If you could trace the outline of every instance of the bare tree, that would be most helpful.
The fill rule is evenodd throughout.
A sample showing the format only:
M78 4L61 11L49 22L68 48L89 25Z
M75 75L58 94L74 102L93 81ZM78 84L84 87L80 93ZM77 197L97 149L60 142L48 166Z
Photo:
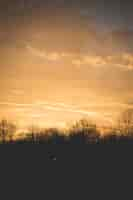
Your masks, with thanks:
M129 109L125 111L121 114L121 115L118 121L118 128L120 132L121 133L127 135L133 135L133 109Z
M5 143L7 135L8 135L8 132L7 121L3 119L0 123L0 135L3 143Z
M12 142L13 140L14 133L16 132L16 128L17 129L15 124L11 123L9 123L8 126L8 133L9 141Z
M70 135L71 139L73 138L81 140L87 142L96 142L98 140L99 136L99 134L97 130L96 125L90 122L90 121L86 119L82 119L74 123L70 129Z
M5 143L8 138L9 138L10 141L12 141L14 133L15 133L16 129L16 128L15 124L11 123L4 119L2 121L1 119L0 126L0 136L3 143Z
M37 138L38 138L40 132L40 128L34 125L32 125L28 128L30 135L31 139L33 142L37 142Z

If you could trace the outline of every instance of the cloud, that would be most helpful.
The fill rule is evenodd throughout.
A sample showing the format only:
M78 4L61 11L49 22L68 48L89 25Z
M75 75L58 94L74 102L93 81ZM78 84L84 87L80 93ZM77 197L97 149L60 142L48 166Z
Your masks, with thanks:
M12 102L0 102L0 105L5 105L10 107L11 106L13 107L12 112L15 112L17 115L25 117L34 118L40 118L45 117L48 112L46 111L51 111L56 113L57 112L65 113L78 114L85 117L88 117L94 120L99 119L101 120L102 119L105 121L111 122L109 118L105 115L102 113L97 112L93 111L89 111L89 109L82 109L82 107L74 105L71 105L60 102L53 103L43 102L37 102L29 104L18 103Z
M19 107L29 107L33 105L31 104L25 104L21 103L9 102L0 102L0 105L12 106Z
M63 53L61 53L61 54L56 52L48 53L44 51L42 51L36 48L31 47L30 45L26 45L26 49L33 55L37 57L43 58L44 59L48 61L60 61L63 57L67 56Z
M92 55L84 54L80 55L70 54L66 54L63 52L55 52L47 53L46 51L42 51L36 48L31 47L30 45L26 45L26 49L33 55L40 58L43 58L44 60L53 62L56 61L61 62L65 62L66 60L70 62L69 63L77 67L85 66L94 67L102 67L107 65L111 65L115 67L120 68L124 70L133 70L133 54L129 53L124 53L113 55L106 55L102 56L96 55Z
M120 55L104 56L97 56L93 55L95 56L83 55L79 58L81 59L73 60L72 63L78 66L88 65L92 67L96 67L100 66L99 67L111 65L115 67L120 68L124 70L133 70L133 55L131 54L120 54Z
M54 107L55 107L58 106L56 107L70 108L77 108L77 106L66 104L62 102L59 102L51 103L44 101L46 102L42 101L37 101L36 104L39 105L43 106L44 105L49 105L49 104Z
M84 110L77 108L79 107L68 105L69 104L59 103L54 103L42 102L38 102L33 105L37 105L43 108L54 111L69 112L82 114L92 116L96 116L97 114L97 112L91 112Z
M29 52L35 56L46 59L47 58L46 53L39 50L30 46L31 45L26 45L26 48Z
M95 112L91 112L83 110L77 109L73 106L67 105L68 104L58 103L46 103L48 102L38 103L24 104L20 103L6 102L0 102L0 105L4 105L17 107L21 108L20 107L37 108L43 108L49 110L56 111L60 111L71 112L83 114L90 115L97 115L97 113Z
M79 66L84 65L88 65L93 67L94 66L101 65L105 65L106 64L105 60L101 57L99 56L95 56L83 55L78 59L76 59L72 60L72 63Z

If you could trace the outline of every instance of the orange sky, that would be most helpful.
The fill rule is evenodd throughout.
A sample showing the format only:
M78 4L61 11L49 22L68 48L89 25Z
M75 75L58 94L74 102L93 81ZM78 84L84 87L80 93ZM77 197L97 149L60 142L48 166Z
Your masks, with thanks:
M0 89L1 93L0 98L0 118L4 117L10 120L16 121L20 127L25 127L34 124L42 126L64 126L66 123L83 117L90 118L100 124L107 124L111 125L116 119L119 113L127 108L132 107L133 89L133 56L132 52L122 51L118 50L122 43L114 41L109 37L108 41L103 42L103 38L100 38L100 33L96 33L94 22L89 22L88 26L81 24L79 17L72 12L71 16L65 15L62 18L57 16L55 21L49 17L45 24L42 16L35 16L24 22L13 27L3 25L1 33L2 37L7 37L0 47ZM9 30L11 34L9 38Z

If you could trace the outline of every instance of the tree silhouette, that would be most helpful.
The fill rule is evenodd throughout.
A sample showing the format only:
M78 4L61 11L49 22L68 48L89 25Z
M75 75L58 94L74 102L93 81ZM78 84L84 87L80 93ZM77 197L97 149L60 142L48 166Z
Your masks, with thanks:
M28 128L29 132L28 137L32 142L37 142L37 141L39 137L40 132L40 128L34 125L32 125Z
M11 123L9 123L8 126L8 133L9 141L12 142L13 140L13 136L16 130L17 129L15 124Z
M69 131L70 131L70 133L69 138L70 142L79 143L88 143L97 142L99 138L99 134L96 128L96 125L95 125L91 123L86 119L82 119L73 124L72 126Z
M13 136L16 130L16 128L15 124L11 123L4 119L2 121L1 119L0 126L0 136L3 144L4 143L5 143L7 139L9 139L11 143L12 139L13 141Z
M47 143L54 144L62 144L66 143L66 138L64 134L56 128L49 128L51 129L47 129L45 133L46 135L46 132L48 137L47 138Z
M120 133L128 135L133 135L133 109L128 109L123 112L122 113L118 121L118 128L120 132Z

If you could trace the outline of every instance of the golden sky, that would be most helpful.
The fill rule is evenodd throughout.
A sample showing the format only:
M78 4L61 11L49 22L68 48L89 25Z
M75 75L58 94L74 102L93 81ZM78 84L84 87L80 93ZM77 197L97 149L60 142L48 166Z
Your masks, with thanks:
M52 12L43 13L43 9L34 12L34 8L29 15L25 14L16 18L15 16L10 17L8 12L8 18L2 21L0 29L0 84L0 118L6 118L17 122L21 127L25 127L34 124L42 126L63 126L68 122L85 117L93 120L100 124L113 124L119 113L133 105L133 52L127 50L127 44L123 42L122 37L127 40L129 36L125 35L118 31L112 36L112 32L102 33L93 18L83 18L88 16L88 12L84 7L80 11L78 5L75 7L66 7L62 11L51 7Z

